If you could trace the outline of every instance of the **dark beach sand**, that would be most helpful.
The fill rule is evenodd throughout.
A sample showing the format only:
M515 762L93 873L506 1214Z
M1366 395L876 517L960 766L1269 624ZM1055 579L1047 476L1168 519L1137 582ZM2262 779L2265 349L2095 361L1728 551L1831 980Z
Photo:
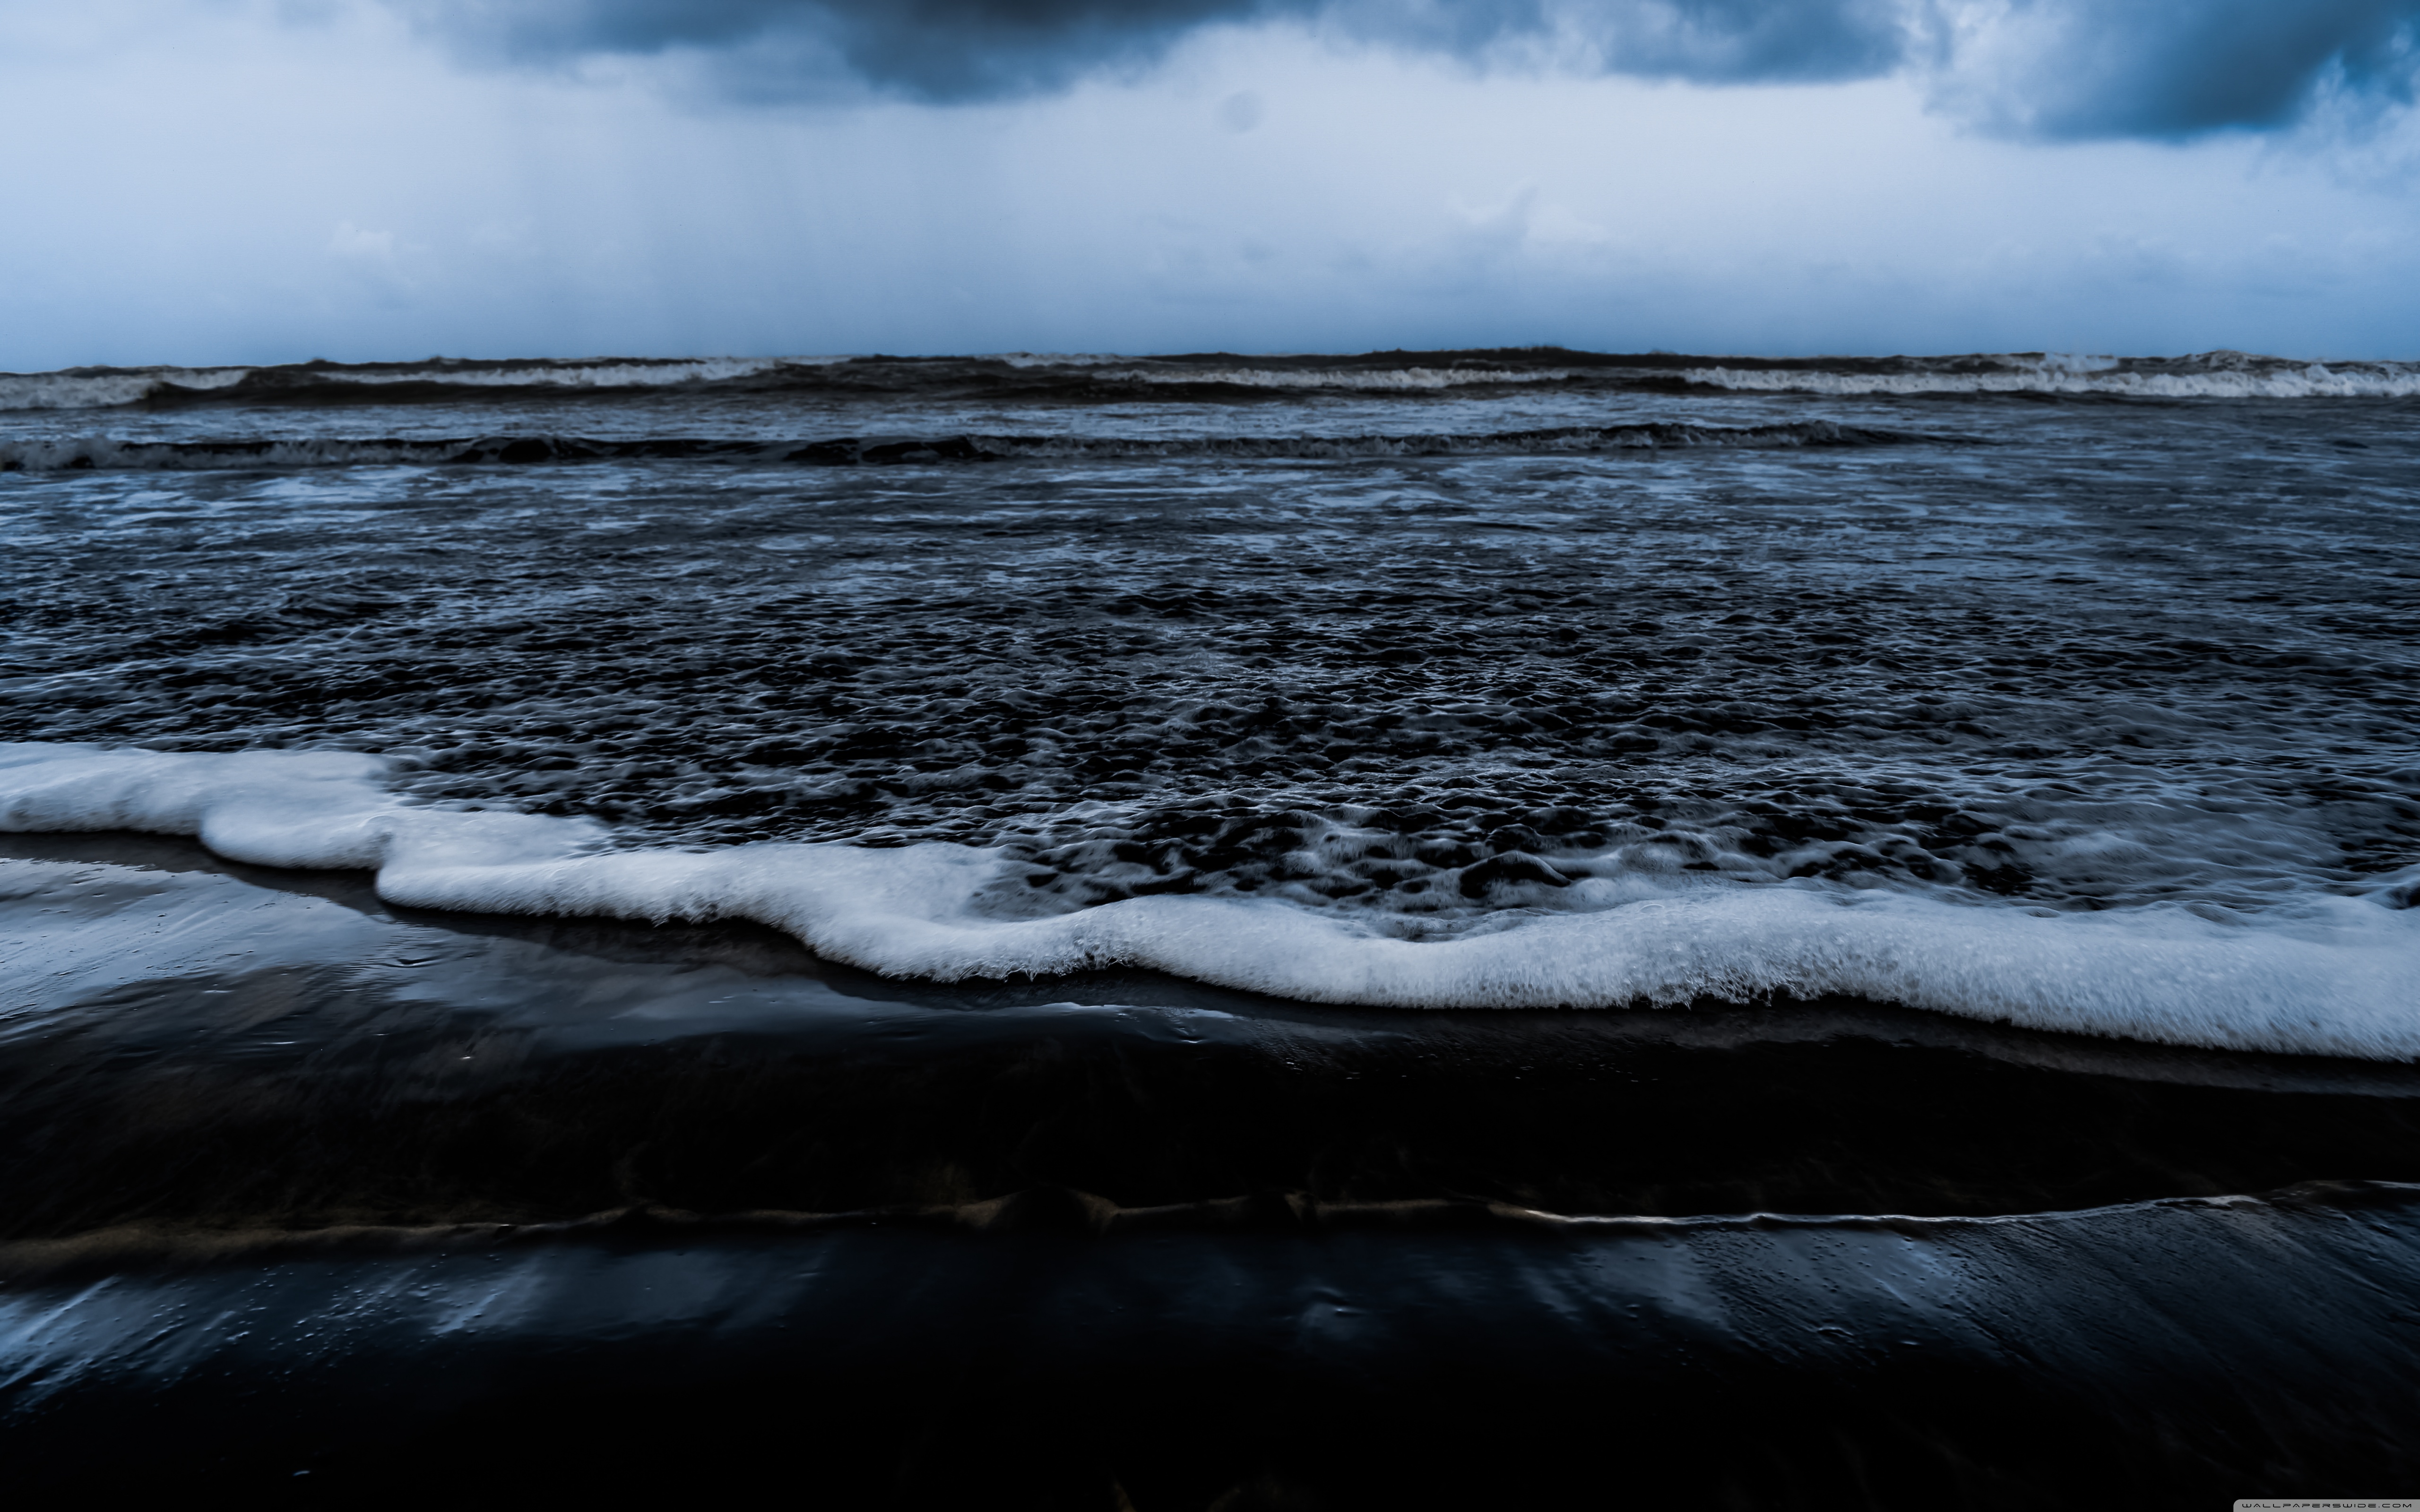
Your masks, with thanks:
M1647 1012L1419 1013L1316 1009L1136 975L941 987L834 968L770 932L419 914L380 905L363 874L276 872L222 862L190 842L117 835L0 841L0 927L16 945L0 1039L1 1439L16 1484L307 1496L721 1489L755 1475L815 1504L1156 1508L1602 1504L1640 1497L1742 1506L2211 1505L2241 1495L2381 1494L2420 1473L2407 1431L2420 1391L2420 1070L2077 1040L1847 1001Z

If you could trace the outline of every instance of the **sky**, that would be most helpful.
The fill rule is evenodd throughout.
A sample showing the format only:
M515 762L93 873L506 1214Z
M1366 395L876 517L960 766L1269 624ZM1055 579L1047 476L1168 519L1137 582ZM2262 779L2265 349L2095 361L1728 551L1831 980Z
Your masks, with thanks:
M2229 347L2314 358L2420 358L2420 0L0 0L0 136L13 146L0 239L0 368L515 356L1371 349L1533 345L1777 355L2020 350L2152 354Z

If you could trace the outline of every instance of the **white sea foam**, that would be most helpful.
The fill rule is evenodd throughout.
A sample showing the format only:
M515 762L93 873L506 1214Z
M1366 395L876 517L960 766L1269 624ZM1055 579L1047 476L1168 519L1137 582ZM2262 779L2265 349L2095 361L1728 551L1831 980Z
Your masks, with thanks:
M380 759L342 753L176 754L58 745L0 746L0 830L135 830L191 835L229 858L285 867L376 869L380 896L413 907L669 920L752 919L788 932L827 957L888 974L950 980L1137 966L1298 999L1387 1007L1606 1007L1835 993L2040 1028L2215 1047L2400 1059L2420 1056L2420 912L2333 894L2251 923L2213 923L2180 907L2073 915L1806 884L1629 889L1602 911L1526 917L1510 926L1430 944L1389 938L1274 900L1149 896L1047 918L1005 919L980 913L975 902L1006 864L996 853L939 842L889 850L833 844L753 844L708 852L597 852L599 830L583 822L519 814L405 808L383 792Z
M427 363L321 366L286 370L256 367L77 369L34 374L0 374L0 411L118 408L137 404L170 391L205 392L228 390L258 375L284 373L316 383L377 388L407 383L474 390L553 389L622 390L717 382L751 378L786 368L828 365L841 359L770 359L710 358L672 360L573 360L491 363Z
M1563 370L1478 368L1327 369L1169 367L1111 370L1097 375L1104 380L1171 385L1215 384L1255 388L1337 390L1369 392L1424 392L1473 386L1561 381L1572 376Z
M1690 381L1734 391L1810 393L1841 395L1883 395L2032 393L2155 398L2389 398L2420 395L2420 364L2390 363L2304 363L2215 353L2174 363L2131 366L2114 359L2055 356L1992 359L1990 367L1932 367L1922 364L1862 371L1737 369L1716 366L1688 370L1682 376Z
M254 369L242 367L205 368L165 368L79 370L32 374L0 374L0 411L114 408L138 403L159 392L165 383L194 391L223 389L242 381Z
M450 387L515 389L535 387L612 389L664 386L691 382L713 382L756 376L788 365L814 365L813 360L751 359L697 359L674 361L552 362L490 366L431 367L416 364L391 368L366 367L329 370L323 375L328 380L374 386L409 382L437 382Z

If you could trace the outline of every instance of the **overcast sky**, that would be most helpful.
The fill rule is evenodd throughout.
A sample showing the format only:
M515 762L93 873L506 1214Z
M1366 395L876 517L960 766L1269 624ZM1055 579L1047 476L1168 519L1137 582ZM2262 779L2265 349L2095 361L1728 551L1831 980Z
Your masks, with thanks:
M12 147L0 242L0 368L474 355L1351 349L1525 344L1775 353L2039 349L2155 353L2230 347L2304 356L2420 357L2420 0L0 0L0 132Z

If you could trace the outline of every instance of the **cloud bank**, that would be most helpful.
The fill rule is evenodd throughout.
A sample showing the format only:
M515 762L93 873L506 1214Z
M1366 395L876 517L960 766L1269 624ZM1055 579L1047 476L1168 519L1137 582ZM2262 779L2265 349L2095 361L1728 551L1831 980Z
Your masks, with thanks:
M1903 8L1493 9L1398 4L1347 35L1339 9L1178 9L1078 48L1066 9L1015 11L1022 49L939 47L866 11L867 37L917 44L912 85L866 39L849 65L822 8L736 3L662 8L499 8L520 30L418 34L392 1L209 0L0 0L0 134L52 145L15 165L15 201L75 211L17 216L0 255L0 367L556 354L1353 349L1539 344L1771 353L2013 350L2178 352L2228 346L2314 358L2420 356L2418 109L2397 109L2357 143L2332 129L2343 106L2393 100L2393 56L2265 48L2261 88L2210 103L2141 85L2157 48L2109 45L2086 70L2074 14L2039 3L1976 13L1956 39L1914 29ZM2139 134L2318 111L2288 143L2239 129L2175 147ZM836 106L705 109L692 90L725 84ZM1570 40L1569 16L1594 17L1590 53ZM2042 135L2137 132L2043 149ZM2139 0L2131 37L2166 14ZM510 67L463 67L470 45Z
M1958 113L2009 134L2071 139L2127 137L2180 139L2225 130L2266 131L2290 126L2330 103L2363 110L2412 103L2420 69L2420 0L2132 0L2122 5L2087 0L2006 0L1938 7L1933 23L1939 60L1936 87Z
M700 62L713 90L737 99L830 99L875 92L947 104L1046 93L1094 75L1150 65L1187 37L1207 28L1294 23L1344 41L1449 54L1482 67L1541 67L1706 84L1832 83L1905 73L1918 77L1939 108L1998 135L2055 139L2187 138L2217 131L2285 129L2327 105L2361 112L2411 104L2420 74L2420 0L389 0L427 32L490 60L553 66L599 56L680 54Z

